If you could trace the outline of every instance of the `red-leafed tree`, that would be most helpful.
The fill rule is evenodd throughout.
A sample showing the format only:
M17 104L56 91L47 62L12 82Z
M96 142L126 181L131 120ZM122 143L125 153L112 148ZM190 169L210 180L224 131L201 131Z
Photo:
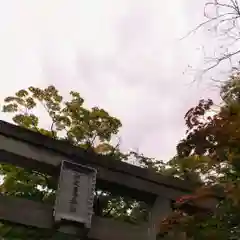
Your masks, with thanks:
M191 179L202 183L202 187L192 195L184 196L177 201L176 206L176 211L160 224L163 231L172 231L176 233L185 232L185 239L240 239L240 139L240 74L234 74L221 88L222 103L217 108L211 100L201 100L197 106L189 110L185 116L187 128L186 137L177 145L178 155L168 163L172 166L172 172L182 178L187 179ZM216 186L222 189L222 194L219 200L219 204L214 212L194 212L188 213L182 206L187 203L193 203L206 200L211 195L215 194Z

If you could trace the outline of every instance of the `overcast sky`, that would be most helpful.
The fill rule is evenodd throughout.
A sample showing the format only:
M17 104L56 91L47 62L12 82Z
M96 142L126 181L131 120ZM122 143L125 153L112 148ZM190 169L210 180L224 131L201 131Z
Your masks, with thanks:
M175 146L184 134L185 130L183 117L186 111L204 97L217 98L217 90L210 88L208 80L200 84L190 84L194 77L193 73L186 71L188 64L195 66L201 66L202 56L198 48L210 40L202 33L182 41L178 40L203 19L203 1L195 0L176 0L172 1L154 0L27 0L0 0L0 74L1 84L0 93L1 99L12 94L17 90L31 85L38 86L46 86L53 83L64 94L71 90L79 91L86 100L87 106L93 106L97 105L104 108L113 115L121 119L123 126L120 133L123 149L137 149L148 156L166 160L175 154ZM6 119L5 115L1 115L1 119Z

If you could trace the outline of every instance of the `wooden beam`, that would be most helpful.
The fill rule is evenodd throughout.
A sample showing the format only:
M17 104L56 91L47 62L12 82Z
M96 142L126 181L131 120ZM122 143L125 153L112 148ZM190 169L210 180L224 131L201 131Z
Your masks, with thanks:
M24 199L18 198L8 197L0 195L0 219L6 221L24 225L29 226L45 229L54 229L53 215L53 211L52 206ZM130 224L109 219L100 218L94 216L92 222L92 226L88 234L88 238L103 240L140 240L146 240L148 236L148 230L146 226L137 226Z
M21 167L34 169L51 175L58 176L59 167L62 160L65 160L79 162L90 165L98 170L97 181L100 187L105 185L107 189L116 189L121 192L121 187L124 193L124 188L128 195L146 201L153 201L156 196L163 196L170 199L175 199L187 193L182 190L170 187L159 183L155 181L151 181L134 175L129 173L112 169L106 168L100 165L95 164L91 162L87 162L81 159L75 157L69 158L64 155L54 151L53 150L30 144L24 141L17 140L13 138L2 135L0 135L0 162L10 163Z
M179 190L170 188L140 179L134 177L120 172L114 172L104 168L100 167L96 167L98 171L97 176L97 187L120 195L124 195L132 197L146 202L147 203L151 203L155 200L156 196L163 196L173 200L181 196L186 193ZM39 162L29 158L3 150L0 150L0 162L7 163L22 167L33 169L53 176L56 181L56 185L57 187L58 168L47 164L39 164Z
M84 152L81 148L75 148L65 143L48 138L40 134L29 131L7 123L2 124L0 120L0 162L10 163L21 167L34 169L53 176L57 180L59 172L59 167L62 160L67 160L92 166L98 170L97 181L97 186L103 189L113 192L117 190L117 194L133 197L139 200L152 203L158 195L173 200L191 192L189 189L193 189L193 187L189 187L185 182L174 178L169 183L167 178L158 174L153 174L151 171L113 160L106 165L102 165L103 156L94 155L96 160L92 161L91 154L89 155L85 151L85 155L76 154ZM19 131L31 136L36 134L36 138L32 139L35 144L24 140L26 135L15 136ZM45 137L47 142L62 146L60 150L53 148L47 148L44 142ZM71 148L77 153L75 154L65 153L65 145L67 146L66 149ZM171 182L179 182L180 185L186 185L185 191L183 188L179 188ZM6 134L6 130L10 131L8 128L12 129L14 137ZM204 202L203 207L209 208L210 203ZM40 136L40 142L37 146L36 139ZM141 174L145 173L146 177L144 178ZM120 169L125 167L124 172ZM132 173L130 172L135 169L137 170ZM112 167L117 163L116 168ZM1 134L3 131L5 134Z
M178 179L171 177L164 176L133 165L118 161L114 161L111 156L106 156L98 155L94 153L86 152L85 150L78 147L75 147L66 142L62 141L55 140L49 137L43 135L39 133L31 131L9 123L0 120L0 134L10 138L16 139L22 142L26 142L31 145L34 145L39 148L44 148L56 153L52 153L53 157L56 154L60 154L63 156L67 156L72 159L73 158L78 161L84 162L101 166L105 168L124 173L129 174L135 177L141 178L141 179L170 187L179 189L183 191L191 191L195 188L195 184L190 182L182 181ZM53 158L53 163L55 163Z

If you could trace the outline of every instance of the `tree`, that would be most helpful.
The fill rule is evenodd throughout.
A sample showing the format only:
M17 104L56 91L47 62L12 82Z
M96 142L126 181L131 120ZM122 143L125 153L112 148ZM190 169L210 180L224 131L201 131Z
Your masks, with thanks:
M189 110L185 116L186 124L188 128L185 138L177 145L178 155L169 164L180 173L182 178L187 178L189 173L194 174L205 185L194 194L178 200L176 204L176 210L173 215L163 221L162 226L175 232L183 231L186 235L186 239L240 239L240 174L240 106L240 74L234 74L221 88L221 96L223 101L217 112L213 112L214 102L210 100L201 100L197 106ZM210 195L213 194L213 190L216 186L220 186L223 190L223 194L220 199L219 204L213 213L187 213L182 208L186 203L198 201L202 198L203 200Z
M13 114L13 122L20 126L40 133L56 139L67 141L74 145L103 154L105 154L115 149L110 143L112 135L117 134L121 123L117 118L112 117L105 111L96 107L89 109L83 107L84 101L78 92L70 92L71 99L68 101L63 101L63 98L54 86L50 86L44 89L30 87L26 90L20 90L14 96L6 97L3 112ZM4 177L4 181L0 189L6 194L11 195L15 195L32 199L46 201L53 193L48 191L54 187L51 182L49 177L35 172L29 172L13 166L1 165L0 172ZM44 129L40 127L40 118L34 114L34 110L40 105L43 107L46 113L51 120L49 129ZM41 190L38 189L41 185Z
M14 123L20 126L40 133L46 135L55 139L69 142L74 145L99 154L111 155L114 160L119 161L131 161L136 163L140 166L155 170L163 168L163 163L147 157L137 152L121 153L119 145L113 146L111 142L112 137L118 133L121 123L117 118L111 116L105 110L95 107L88 109L84 107L84 101L78 92L70 91L70 100L65 101L57 89L53 86L49 86L44 89L32 87L18 91L12 96L5 98L2 111L7 114L12 114L12 119ZM46 202L53 204L55 196L55 191L56 187L50 176L36 172L5 164L0 164L0 174L5 178L0 188L1 192L6 195L21 197L37 201ZM95 214L106 217L110 217L120 219L134 223L147 219L147 209L146 204L123 196L117 196L111 193L97 189L96 193L95 210ZM0 227L0 235L10 238L26 239L24 233L26 233L33 238L39 239L41 234L41 239L45 238L49 239L52 233L32 230L30 232L17 226L12 227L3 223ZM49 118L49 129L42 128L42 117L37 115L39 107L44 110L44 118Z

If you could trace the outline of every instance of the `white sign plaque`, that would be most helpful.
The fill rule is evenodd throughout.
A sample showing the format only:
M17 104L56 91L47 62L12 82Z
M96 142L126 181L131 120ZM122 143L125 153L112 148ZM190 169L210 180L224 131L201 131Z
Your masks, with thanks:
M74 163L67 161L62 162L58 188L56 196L55 209L54 213L55 221L59 221L64 220L72 221L84 224L86 228L90 228L91 224L91 220L93 212L93 206L94 194L96 179L96 170L90 167Z

